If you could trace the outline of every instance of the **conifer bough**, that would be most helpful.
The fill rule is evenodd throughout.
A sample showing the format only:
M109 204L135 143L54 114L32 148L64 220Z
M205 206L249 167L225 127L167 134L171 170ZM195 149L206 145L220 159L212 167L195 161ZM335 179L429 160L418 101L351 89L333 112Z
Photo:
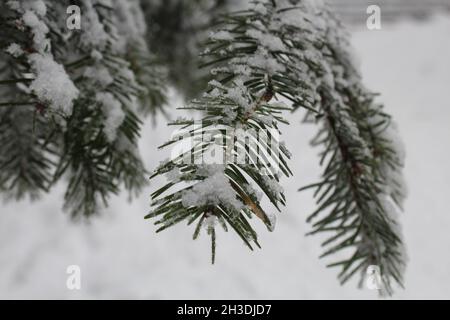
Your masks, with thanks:
M143 117L158 111L165 102L165 72L163 66L158 65L145 40L146 32L145 23L139 1L94 1L90 0L66 1L22 0L18 1L2 1L0 5L0 27L2 31L0 38L1 57L0 64L0 141L2 145L0 153L0 189L6 196L20 199L29 196L34 199L46 192L63 177L69 181L65 195L65 207L73 217L87 217L99 211L99 202L106 204L109 196L117 192L122 184L131 192L139 191L146 182L146 172L137 150L137 142ZM67 7L74 4L80 7L82 14L82 29L71 31L66 28Z

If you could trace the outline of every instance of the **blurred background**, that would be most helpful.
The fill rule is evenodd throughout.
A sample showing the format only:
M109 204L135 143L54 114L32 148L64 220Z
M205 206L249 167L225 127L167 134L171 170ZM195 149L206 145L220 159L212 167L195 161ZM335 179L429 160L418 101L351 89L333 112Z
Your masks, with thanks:
M193 230L183 224L157 235L154 226L142 218L149 210L149 193L157 187L153 183L136 199L129 202L126 194L113 198L109 206L89 222L74 223L61 209L64 189L61 185L37 202L0 203L0 298L113 299L117 298L162 299L377 299L377 292L356 288L355 280L341 288L336 279L336 270L325 269L326 261L318 260L321 250L318 239L304 237L310 228L304 220L314 206L311 192L297 193L298 188L317 180L321 172L316 152L307 144L316 130L301 123L301 114L293 114L290 126L283 130L285 139L294 156L291 165L295 175L283 183L288 202L287 208L279 215L275 232L269 234L263 226L258 229L262 249L250 253L233 234L218 232L217 257L215 266L210 265L209 242L204 233L197 242L191 240ZM447 197L450 193L450 125L450 104L448 94L450 87L450 1L440 0L367 1L363 0L332 0L331 5L342 17L352 34L352 42L359 56L366 85L372 90L381 93L380 99L397 121L407 149L406 176L410 190L402 220L410 260L406 275L406 289L397 289L393 299L450 299L450 206ZM153 123L150 119L145 125L140 147L147 168L152 169L168 155L155 149L169 138L173 129L166 127L167 119L160 115ZM382 30L369 31L366 26L366 7L374 3L381 7ZM66 286L66 267L78 264L81 268L81 290L68 290ZM175 107L183 104L182 98L172 93L167 111L170 118L179 117Z
M356 25L365 24L367 16L363 14L370 5L378 5L382 11L382 18L384 22L393 23L406 17L421 20L429 18L434 13L440 11L446 11L450 10L450 2L447 0L377 0L373 1L369 0L329 0L328 2L339 15L350 25Z

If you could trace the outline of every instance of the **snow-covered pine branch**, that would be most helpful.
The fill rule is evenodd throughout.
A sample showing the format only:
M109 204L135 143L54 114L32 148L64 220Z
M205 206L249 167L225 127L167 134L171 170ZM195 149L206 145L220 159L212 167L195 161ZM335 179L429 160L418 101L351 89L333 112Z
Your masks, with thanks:
M188 101L202 93L209 79L207 69L197 68L200 62L199 53L201 47L207 39L213 25L220 15L230 11L233 7L238 7L247 1L235 0L167 0L163 1L157 0L146 0L140 2L150 32L146 33L147 41L151 46L152 51L157 54L158 60L167 68L169 81Z
M261 190L279 211L279 204L285 205L285 198L279 182L280 175L291 176L287 162L290 155L280 140L274 140L279 152L260 152L268 149L267 140L260 137L272 135L273 130L279 131L278 123L288 123L282 116L282 111L300 107L315 112L312 108L316 93L305 80L308 74L302 74L298 67L298 61L301 57L292 55L295 31L301 32L300 28L290 17L303 14L300 7L286 6L273 6L272 2L256 1L246 10L224 16L217 30L211 34L207 47L203 54L204 67L209 67L214 78L202 98L194 100L184 109L203 111L204 116L200 123L193 120L180 120L173 123L182 126L192 142L185 152L158 167L153 176L166 175L168 183L152 194L154 209L146 218L161 217L156 222L160 231L184 220L197 225L194 234L195 239L204 224L211 236L214 259L216 233L214 219L227 231L229 225L242 239L249 248L253 249L252 243L258 245L256 232L247 220L255 216L259 218L272 230L273 221L261 206L261 200L256 196ZM203 155L218 147L223 149L223 161L215 164L205 164ZM251 148L238 136L240 131L247 131L253 129L248 135L254 144ZM184 135L177 135L162 147L173 146ZM275 101L281 98L289 102L292 108ZM248 160L243 162L236 161L236 157Z
M66 26L66 10L71 1L21 0L1 3L2 28L9 31L1 34L0 39L4 63L0 88L4 94L1 100L0 135L17 147L0 155L0 165L9 169L2 171L1 190L9 190L18 197L28 193L37 196L39 190L46 191L63 176L70 180L65 197L67 207L73 216L87 216L98 212L99 201L105 202L110 194L117 192L122 184L131 192L136 192L146 183L145 170L137 150L137 141L143 116L160 109L165 100L165 74L160 66L154 64L146 40L146 26L138 0L130 1L81 0L77 2L83 13L83 24L81 30L69 31Z
M113 0L115 13L113 22L122 38L127 42L123 49L126 59L130 64L130 69L134 72L137 82L140 86L139 102L138 107L139 111L145 115L150 114L154 116L160 111L164 111L163 108L167 102L167 80L168 72L167 67L163 66L159 58L150 49L146 37L149 33L143 10L141 8L141 0L127 0L129 1ZM152 45L154 49L160 45L156 43Z
M307 219L313 223L313 231L309 234L325 233L332 234L322 244L326 249L322 256L336 255L344 258L328 266L342 268L339 277L342 284L359 271L363 284L368 266L374 265L380 267L383 289L382 293L392 294L392 279L402 286L406 257L398 217L398 212L406 195L402 173L404 162L404 152L391 117L384 113L383 107L375 102L375 95L369 92L363 85L355 63L351 58L353 54L343 27L330 12L322 8L317 20L323 25L324 45L321 55L317 61L322 63L320 74L324 74L324 80L318 89L320 96L320 116L316 122L322 126L313 142L324 149L321 154L321 163L325 168L321 181L314 185L318 207ZM339 251L345 252L342 256Z
M139 190L145 182L145 171L136 147L141 121L138 117L138 98L142 90L137 82L126 56L128 45L138 34L134 33L129 36L119 33L119 27L124 28L114 13L114 2L108 3L84 0L81 4L81 9L84 14L84 26L81 33L71 33L68 39L71 48L78 48L69 54L71 61L69 69L78 79L77 83L82 95L77 101L75 113L67 122L68 127L63 136L63 154L55 176L59 177L68 170L69 184L65 197L66 203L73 215L89 215L98 212L99 201L106 201L109 195L117 192L122 182L129 191Z
M48 119L55 117L70 116L72 112L74 100L78 97L79 92L65 71L63 66L55 60L52 54L52 47L47 18L47 8L43 1L11 1L0 5L0 27L2 31L0 38L1 57L0 62L0 72L2 79L0 83L0 141L2 146L0 150L0 191L5 192L6 197L20 199L28 195L33 199L38 197L42 191L47 191L51 185L55 164L55 157L58 153L57 143L52 139L53 135L52 127L48 125ZM47 120L40 115L47 108Z

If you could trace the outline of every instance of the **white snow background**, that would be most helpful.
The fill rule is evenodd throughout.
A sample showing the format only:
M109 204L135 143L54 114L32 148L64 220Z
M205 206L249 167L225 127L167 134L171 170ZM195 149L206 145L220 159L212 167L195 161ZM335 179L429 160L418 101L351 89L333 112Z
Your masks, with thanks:
M289 205L278 217L275 231L271 234L256 220L263 249L250 252L233 233L218 232L217 257L215 266L210 265L210 242L204 232L198 241L191 241L193 229L182 224L156 235L152 222L142 218L149 210L149 193L158 186L158 181L153 182L139 197L129 204L126 193L111 199L110 206L88 224L73 223L61 210L64 188L60 185L40 201L0 204L0 298L74 299L112 298L165 299L377 299L377 292L356 289L356 280L341 287L336 279L337 270L325 268L327 261L317 259L321 251L319 237L304 237L309 228L304 218L315 208L311 193L297 193L298 188L317 180L321 170L318 166L318 150L311 149L308 143L315 130L313 126L300 124L301 114L290 116L291 126L284 129L284 138L294 155L291 165L295 176L283 182ZM393 298L450 299L450 109L450 17L436 16L432 21L420 23L406 21L372 32L360 30L353 33L353 42L360 57L365 82L370 89L379 92L388 112L396 119L407 148L406 173L410 194L401 218L410 260L406 275L406 290L398 289ZM155 149L172 134L162 117L156 127L146 123L141 144L141 151L148 169L154 168L167 155ZM81 266L81 291L71 291L66 288L66 267L73 264ZM182 102L173 98L173 108ZM179 115L172 111L174 119Z

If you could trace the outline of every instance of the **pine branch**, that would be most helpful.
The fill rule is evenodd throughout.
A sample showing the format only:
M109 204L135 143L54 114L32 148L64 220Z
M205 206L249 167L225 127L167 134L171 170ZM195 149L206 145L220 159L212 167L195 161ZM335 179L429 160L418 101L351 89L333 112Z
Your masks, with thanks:
M254 245L259 246L256 233L246 218L257 216L270 230L274 229L273 219L261 205L260 198L256 196L260 190L279 211L286 199L279 184L280 177L293 175L287 164L290 154L278 138L280 123L287 123L281 112L292 110L289 106L271 102L280 98L289 101L294 108L301 107L312 112L315 93L306 80L307 74L302 74L297 62L303 58L293 49L299 42L295 32L301 32L301 27L290 21L285 20L286 15L302 14L298 7L275 7L269 3L256 1L249 9L224 16L216 32L212 34L203 55L203 66L210 68L215 79L209 83L209 88L202 98L194 100L184 109L199 110L204 113L200 126L196 121L180 119L172 124L181 126L185 130L161 147L174 146L182 137L190 139L189 147L176 157L169 160L156 169L152 177L166 175L169 182L152 194L154 209L146 218L160 218L154 223L161 226L158 232L187 219L189 224L197 222L194 234L196 239L203 225L211 237L214 260L216 235L215 228L219 222L226 231L230 226L251 250ZM217 164L205 164L204 154L211 153L214 149L224 155ZM248 144L238 131L253 129Z
M324 37L326 41L322 58L322 74L332 70L319 87L322 117L317 118L322 127L313 143L322 146L321 163L325 168L321 182L310 186L316 189L315 196L319 207L309 216L308 221L313 222L313 231L309 234L332 233L322 245L327 248L322 257L336 254L340 251L347 252L352 249L347 259L328 265L332 267L342 267L339 276L341 283L345 283L357 272L361 273L361 284L364 279L367 268L371 265L380 266L383 289L382 293L392 294L392 279L402 286L403 270L406 263L401 233L394 203L400 205L405 195L402 185L401 171L403 164L402 151L395 148L390 117L383 112L382 107L374 103L374 96L363 87L360 77L349 58L347 37L341 31L342 27L329 12L322 13L328 23Z
M77 101L77 109L68 120L63 139L63 152L55 180L59 179L68 170L69 183L65 198L66 202L65 206L74 217L81 216L88 217L98 212L100 204L106 205L110 195L118 192L122 183L129 192L135 194L146 184L145 177L146 171L136 150L137 141L142 123L137 114L137 99L142 90L135 78L125 57L126 53L116 46L115 36L116 28L109 19L112 8L84 3L84 9L88 18L85 23L105 32L98 37L103 41L95 42L84 34L75 35L72 40L81 48L80 57L75 63L70 63L71 71L82 75L76 82L81 92L81 96Z
M51 141L41 142L53 148L52 163L39 160L45 167L30 166L30 177L45 177L45 192L63 176L69 179L65 207L74 216L89 216L99 211L100 205L105 205L110 195L116 193L122 184L131 194L136 194L146 183L146 172L136 148L143 116L149 113L155 114L165 101L165 79L159 63L150 58L150 53L144 40L146 30L143 18L139 16L139 2L112 2L113 7L109 7L96 0L76 1L83 11L83 29L79 31L67 31L64 18L67 7L72 1L55 2L43 0L35 3L24 1L1 4L1 27L9 32L0 36L0 46L7 51L1 53L7 62L0 71L1 76L0 89L7 100L0 101L0 106L16 118L20 115L21 119L6 118L2 136L18 135L11 124L26 122L22 130L31 130L22 141L27 144L35 141L36 159L47 159L46 150L37 150L40 144L36 141L44 141L48 133L44 130L43 137L39 131L46 126L52 130ZM15 153L6 154L0 153L0 159L11 159L10 163L21 163L21 158L30 157L25 151L33 151L18 148ZM16 174L10 171L5 171L1 190L19 185L10 183ZM31 194L38 193L37 181L28 183Z
M169 81L189 100L201 94L211 77L206 71L198 68L200 61L198 54L202 44L207 40L210 31L214 26L217 18L223 13L228 11L235 3L231 0L193 0L189 1L171 0L161 1L140 1L148 27L147 38L148 46L167 69Z
M19 55L23 54L17 43L15 47L10 45L11 39L19 42L22 48L33 48L31 33L19 23L19 15L14 11L9 9L5 4L0 4L1 28L9 31L0 37L0 44L4 50L0 53L0 76L2 80L0 88L0 145L0 191L5 194L5 199L13 198L19 200L28 196L31 200L39 198L43 192L47 192L50 188L55 165L57 158L57 144L50 139L54 136L55 129L53 125L48 125L51 115L47 118L42 115L44 105L34 93L23 89L28 87L34 79L23 78L32 71L28 61Z
M38 198L41 194L49 189L52 178L56 152L54 143L47 143L47 139L50 134L50 131L39 116L36 116L34 123L32 118L26 115L33 114L34 106L20 107L12 106L0 109L0 143L2 151L0 155L0 191L5 192L7 198L21 199L28 195L32 199Z
M153 29L147 27L144 15L141 8L141 0L135 1L116 1L114 9L115 15L113 21L114 25L123 38L127 40L125 51L125 59L130 62L130 68L135 75L136 81L141 88L139 95L139 111L145 116L150 114L154 117L159 112L164 113L164 107L167 102L166 94L168 89L166 86L168 81L168 73L167 69L153 51L158 46L152 45L150 48L145 39L148 32Z
M158 112L165 114L164 106L167 104L167 98L166 94L167 90L167 70L161 66L162 63L147 49L145 43L138 44L137 43L129 47L127 58L131 62L130 67L136 75L136 80L142 89L139 95L139 111L144 115L150 114L154 119Z

